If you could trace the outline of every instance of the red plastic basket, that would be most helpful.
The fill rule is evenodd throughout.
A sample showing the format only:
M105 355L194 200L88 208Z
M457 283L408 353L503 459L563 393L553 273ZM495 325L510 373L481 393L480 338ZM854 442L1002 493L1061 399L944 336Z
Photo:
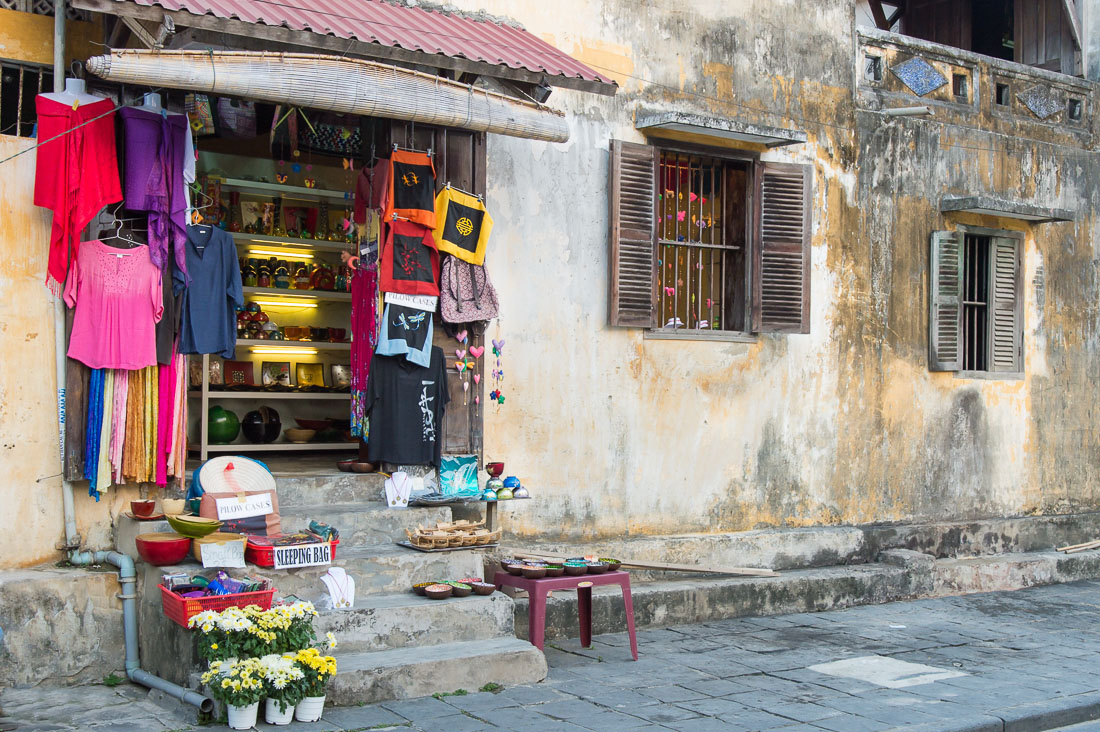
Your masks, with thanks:
M245 552L245 558L247 562L261 567L270 568L274 566L274 546L268 545L259 545L254 542L257 537L250 536L246 545ZM335 561L336 555L336 548L340 542L339 538L331 540L331 559ZM311 543L324 543L320 541Z
M275 589L225 595L219 595L196 598L185 598L162 585L158 585L162 593L162 602L164 614L170 619L182 627L187 628L189 619L200 612L210 610L219 611L234 607L244 607L250 605L256 605L265 610L272 606Z

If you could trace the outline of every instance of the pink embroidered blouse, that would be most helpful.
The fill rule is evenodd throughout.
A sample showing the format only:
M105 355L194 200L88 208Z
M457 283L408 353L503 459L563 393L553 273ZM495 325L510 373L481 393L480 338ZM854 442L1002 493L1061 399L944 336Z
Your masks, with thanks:
M148 247L142 246L130 249L115 248L97 240L81 243L68 276L64 292L65 303L75 310L68 356L91 367L133 370L156 365L155 325L161 318L163 310L161 271L151 262Z

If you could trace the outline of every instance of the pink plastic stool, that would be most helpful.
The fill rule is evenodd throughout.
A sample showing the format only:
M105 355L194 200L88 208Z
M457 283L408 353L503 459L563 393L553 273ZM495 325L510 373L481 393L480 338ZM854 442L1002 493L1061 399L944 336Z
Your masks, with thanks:
M531 643L544 651L546 599L550 591L577 589L581 646L587 647L591 646L592 626L592 587L597 586L618 584L622 591L632 656L636 662L638 656L633 607L628 572L618 571L595 574L538 579L528 579L501 571L494 576L494 582L498 589L505 586L526 590L529 596L529 638Z

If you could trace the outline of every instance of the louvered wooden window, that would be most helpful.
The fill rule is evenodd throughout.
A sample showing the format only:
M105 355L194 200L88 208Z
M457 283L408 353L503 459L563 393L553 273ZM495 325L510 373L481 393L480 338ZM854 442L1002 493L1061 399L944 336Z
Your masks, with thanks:
M809 333L810 175L807 166L763 163L748 157L738 159L611 141L610 198L611 215L609 317L611 324L702 334L715 331Z
M983 230L974 231L936 232L932 235L930 317L930 369L938 371L1017 373L1022 372L1022 303L1020 265L1022 241L1018 233Z

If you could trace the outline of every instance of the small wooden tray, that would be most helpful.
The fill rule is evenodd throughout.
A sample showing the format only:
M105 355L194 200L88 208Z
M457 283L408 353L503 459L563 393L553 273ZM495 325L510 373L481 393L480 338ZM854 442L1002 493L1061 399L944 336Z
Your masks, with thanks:
M439 548L426 548L417 546L408 541L398 541L397 545L407 548L426 553L458 551L499 547L499 542L482 545L472 546L449 547Z

